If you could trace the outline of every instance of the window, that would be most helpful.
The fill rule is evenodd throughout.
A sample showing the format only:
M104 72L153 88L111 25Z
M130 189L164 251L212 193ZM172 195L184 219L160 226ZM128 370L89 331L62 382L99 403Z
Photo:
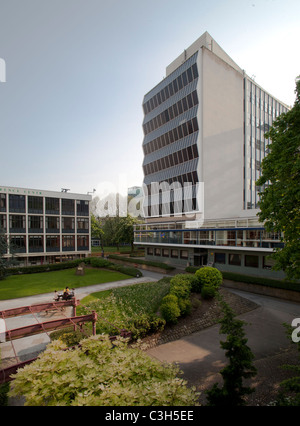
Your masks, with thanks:
M43 236L29 236L29 252L42 252L44 251L43 244Z
M9 218L9 224L10 232L25 232L25 223L26 217L22 215L10 215Z
M17 253L25 253L26 251L26 241L25 236L12 236L14 237L10 237L10 243L12 250L16 252Z
M59 217L50 216L46 216L46 232L48 233L55 232L59 232Z
M0 215L0 233L1 231L1 230L5 232L6 232L6 215Z
M67 215L74 215L75 213L74 200L70 199L62 199L62 214Z
M162 249L162 256L165 257L169 257L169 250L167 249Z
M60 247L60 240L59 236L47 236L46 239L46 251L49 252L55 252L59 251Z
M171 257L174 258L178 258L178 250L176 249L172 249L171 252Z
M39 232L39 233L43 232L43 217L41 216L28 216L28 232Z
M74 251L75 249L75 237L73 236L63 236L63 241L62 239L63 247L63 251Z
M230 254L229 257L229 264L232 265L241 266L241 255L237 254Z
M263 268L266 269L271 270L275 263L275 260L268 256L263 256Z
M77 239L77 250L88 250L89 248L89 237L87 236L78 236Z
M77 219L77 231L80 232L88 232L89 230L89 219L82 218L78 218L80 219Z
M255 255L245 255L245 266L249 267L253 267L258 268L259 264L259 257Z
M76 201L77 209L77 215L80 216L88 216L89 214L89 202L87 201L82 200L78 200Z
M59 214L59 199L57 198L52 198L46 197L46 213L49 214Z
M31 213L43 213L43 198L41 197L32 196L28 196L28 212Z
M224 264L226 263L226 254L224 253L215 253L215 257L214 261L215 263Z
M188 259L188 251L186 250L180 250L180 258L183 259Z
M151 256L153 256L153 248L152 247L148 247L147 250L147 254Z
M21 195L17 195L9 194L9 206L10 212L12 212L25 213L25 196Z
M155 248L155 256L161 256L161 249L159 248Z
M75 229L75 219L70 217L63 217L62 220L62 232L66 232L70 233L71 232L73 233Z
M0 194L0 212L6 212L6 194Z

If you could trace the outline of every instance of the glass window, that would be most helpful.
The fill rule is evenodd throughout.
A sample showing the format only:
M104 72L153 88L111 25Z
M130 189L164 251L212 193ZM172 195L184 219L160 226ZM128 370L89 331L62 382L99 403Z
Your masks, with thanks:
M73 215L75 214L74 201L75 200L69 199L62 199L62 214L69 215Z
M226 254L224 253L215 253L215 260L214 258L215 263L224 264L226 263Z
M41 216L28 216L28 231L31 232L43 232L43 217Z
M89 202L87 201L81 200L77 200L77 215L82 216L88 216L89 214Z
M75 248L75 237L73 236L63 236L63 251L73 251Z
M239 254L229 254L229 264L239 266L241 266L241 255Z
M9 222L10 232L25 232L25 225L26 217L22 215L10 215L9 218Z
M47 196L46 201L46 213L49 214L59 214L59 199L57 198L48 198Z
M42 252L44 251L43 244L43 236L29 236L29 252Z
M193 79L192 70L190 67L187 71L188 82L189 81L190 83Z
M0 211L2 212L6 212L6 194L0 194Z
M192 67L194 79L198 78L199 75L198 74L197 65L195 64L194 63Z
M178 250L176 249L172 249L171 252L171 257L174 258L178 258Z
M253 267L258 268L259 264L259 257L255 255L245 255L245 266L249 267Z
M180 258L183 259L188 259L188 251L186 250L180 250Z
M43 199L42 197L32 196L28 196L28 212L31 213L43 213Z
M152 247L148 247L147 250L147 254L152 256L153 254L153 248Z
M21 195L17 195L9 194L9 206L10 212L14 212L25 213L25 196Z
M46 232L57 232L59 229L59 217L50 216L46 216Z
M75 226L75 219L71 217L63 217L62 220L62 231L65 232L70 232L70 231L74 232Z
M188 82L187 77L187 75L185 71L182 75L183 85L184 86L186 86Z
M0 215L0 232L1 230L5 232L6 232L6 215Z
M169 257L169 250L167 249L162 249L162 256L165 257Z
M160 256L161 254L161 249L159 248L155 248L155 256Z

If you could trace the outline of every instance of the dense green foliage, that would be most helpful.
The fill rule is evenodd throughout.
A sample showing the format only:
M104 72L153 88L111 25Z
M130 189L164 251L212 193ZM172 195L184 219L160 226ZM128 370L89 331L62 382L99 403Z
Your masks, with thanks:
M272 139L268 147L268 153L262 162L262 174L256 184L262 188L259 205L260 209L259 216L267 231L274 232L283 233L282 241L284 242L284 248L277 248L273 257L275 260L275 269L285 271L289 279L300 279L300 159L300 78L298 77L296 84L296 98L295 103L292 109L286 113L279 116L264 137Z
M201 294L203 298L213 298L216 294L219 287L223 281L223 277L221 272L217 268L206 266L201 268L196 271L195 275L198 280L199 284L199 288L201 288Z
M163 298L169 291L170 284L169 279L165 278L157 282L143 283L136 284L129 286L116 288L102 294L103 292L96 293L93 298L89 297L81 301L83 306L78 307L77 312L81 315L87 314L94 310L98 313L97 332L112 335L118 334L120 329L124 329L131 331L134 339L140 338L152 332L163 329L165 321L158 317L157 312Z
M81 346L71 350L62 350L66 347L60 340L49 344L45 352L34 362L19 370L15 377L11 394L17 396L25 396L26 400L25 405L34 406L150 406L186 406L196 405L197 395L194 389L189 389L186 382L178 377L179 369L171 365L163 365L158 361L153 359L137 348L129 348L125 342L119 339L111 343L107 336L95 336L81 341Z
M252 393L254 389L243 385L243 379L248 379L255 376L257 371L253 364L254 356L247 344L248 339L245 337L245 333L243 329L245 322L236 318L233 310L220 298L220 302L224 315L221 321L220 334L228 335L226 340L220 342L221 347L226 350L225 354L229 361L228 365L219 372L223 378L223 386L220 388L218 384L214 384L211 390L207 391L208 398L208 405L215 406L238 406L245 405L245 401L244 396Z

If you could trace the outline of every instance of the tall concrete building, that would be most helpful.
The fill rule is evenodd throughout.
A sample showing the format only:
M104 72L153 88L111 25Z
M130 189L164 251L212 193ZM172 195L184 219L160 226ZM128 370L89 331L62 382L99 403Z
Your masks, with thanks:
M144 209L146 223L136 228L135 243L145 245L147 256L152 259L166 261L170 263L198 265L214 264L221 269L254 274L275 275L270 271L271 263L267 257L280 242L280 236L267 234L257 217L260 189L255 184L261 173L260 165L267 152L268 141L263 136L277 117L289 108L264 90L239 67L210 35L206 32L166 68L166 77L143 97L144 121L143 161L145 198Z

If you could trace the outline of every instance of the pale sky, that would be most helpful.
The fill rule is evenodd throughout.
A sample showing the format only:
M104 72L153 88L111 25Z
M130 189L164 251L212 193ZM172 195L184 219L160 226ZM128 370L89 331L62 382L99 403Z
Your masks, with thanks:
M263 88L288 105L294 105L295 78L300 74L300 0L174 0L0 0L0 77L3 81L3 63L6 69L6 81L0 83L0 185L59 191L65 187L76 193L86 193L109 183L117 189L142 185L143 176L142 165L143 117L142 106L143 96L164 78L166 67L207 30L210 34L239 66Z

